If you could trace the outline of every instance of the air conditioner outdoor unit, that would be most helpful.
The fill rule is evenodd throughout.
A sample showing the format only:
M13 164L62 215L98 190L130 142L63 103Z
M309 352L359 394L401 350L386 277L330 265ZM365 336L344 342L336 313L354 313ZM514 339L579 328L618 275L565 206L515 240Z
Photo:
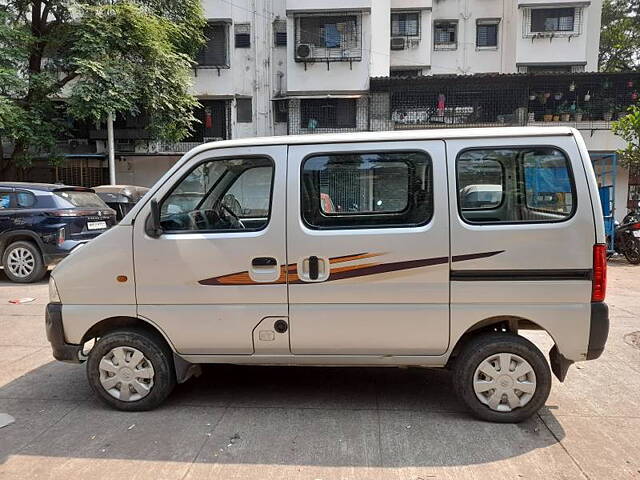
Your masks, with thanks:
M391 47L390 45L391 50L401 50L405 49L405 38L403 37L392 37L391 40Z
M408 41L409 45L409 47L414 48L418 47L420 43L420 39L416 38L413 38Z
M296 48L296 54L297 58L303 59L307 59L312 57L313 49L311 44L299 44Z

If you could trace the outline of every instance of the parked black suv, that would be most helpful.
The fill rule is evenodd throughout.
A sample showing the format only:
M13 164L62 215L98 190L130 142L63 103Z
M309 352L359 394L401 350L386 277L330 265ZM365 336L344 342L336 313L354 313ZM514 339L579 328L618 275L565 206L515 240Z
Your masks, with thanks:
M44 276L48 267L56 264L73 250L106 230L115 224L115 211L110 208L89 188L47 184L8 182L0 182L0 255L6 276L14 282L27 283L38 281Z

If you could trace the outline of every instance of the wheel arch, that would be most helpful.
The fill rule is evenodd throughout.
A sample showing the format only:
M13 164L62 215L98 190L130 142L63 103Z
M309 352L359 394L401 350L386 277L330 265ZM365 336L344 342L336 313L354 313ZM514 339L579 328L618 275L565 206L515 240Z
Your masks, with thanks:
M499 315L486 318L477 322L465 330L457 339L447 362L447 367L451 364L470 340L480 335L490 332L504 332L517 334L521 330L536 330L545 332L556 346L557 344L556 340L550 331L534 321L517 315Z
M43 254L43 243L41 238L35 232L28 230L11 230L0 235L0 257L4 255L6 248L13 243L19 241L28 241L34 243L40 251L41 255Z

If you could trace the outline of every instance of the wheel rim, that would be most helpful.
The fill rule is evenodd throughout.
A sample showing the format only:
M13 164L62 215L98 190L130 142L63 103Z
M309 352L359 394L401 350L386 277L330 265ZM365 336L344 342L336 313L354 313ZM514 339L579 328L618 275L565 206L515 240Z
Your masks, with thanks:
M120 346L113 349L101 358L99 365L100 381L103 388L113 397L121 401L130 402L138 401L148 395L154 384L153 380L155 373L151 363L142 352L135 348L126 346Z
M8 254L7 261L7 267L12 274L17 277L24 278L30 275L34 271L35 265L35 258L33 254L29 249L22 247L13 248Z
M536 377L532 366L520 356L510 353L498 353L490 356L481 362L474 373L473 382L474 391L478 399L492 410L502 412L509 412L515 409L523 407L532 399L536 390Z

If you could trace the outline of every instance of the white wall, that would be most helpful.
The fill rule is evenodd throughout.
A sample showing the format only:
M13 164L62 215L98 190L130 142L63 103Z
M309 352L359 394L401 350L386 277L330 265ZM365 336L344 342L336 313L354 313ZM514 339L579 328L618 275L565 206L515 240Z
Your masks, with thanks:
M418 47L408 47L403 50L390 50L391 56L391 66L396 68L416 66L427 67L431 67L431 62L432 40L433 36L432 27L432 19L431 10L426 9L421 10L420 41ZM387 24L390 23L390 17L387 13ZM386 46L388 50L390 44L388 41Z

